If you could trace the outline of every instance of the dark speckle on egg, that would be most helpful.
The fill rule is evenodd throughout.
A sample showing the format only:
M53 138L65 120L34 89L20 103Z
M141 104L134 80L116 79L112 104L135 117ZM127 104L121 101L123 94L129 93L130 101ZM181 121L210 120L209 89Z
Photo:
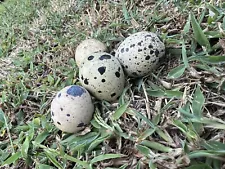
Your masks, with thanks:
M151 37L153 37L149 34L144 37L146 38Z
M58 121L57 120L57 124L61 125L62 124Z
M148 44L148 47L149 49L154 47L150 44L149 46Z
M159 52L156 48L155 53L156 57L158 57L159 53Z
M54 112L52 110L51 115L54 116Z
M118 79L120 77L120 73L118 72L115 73L115 74Z
M142 50L143 49L138 49L138 52L141 52Z
M58 96L59 99L61 97L61 93L59 93Z
M98 72L102 75L105 73L106 69L106 68L107 67L103 66L98 68Z
M71 114L67 114L65 115L69 117L70 115Z
M87 126L82 122L78 124L77 127L82 127Z
M86 92L83 88L79 86L74 85L72 86L67 90L67 94L75 97L80 96L84 93L86 93Z
M111 56L107 54L103 54L105 55L101 55L99 58L99 60L111 59Z
M111 97L113 97L117 94L115 93L113 93L112 92Z
M63 111L63 109L64 108L60 107L60 110Z
M150 58L150 56L148 54L145 58L145 60L149 60Z
M88 59L89 61L93 59L95 57L91 55L91 56L88 57Z
M124 48L122 48L121 51L122 54L124 52Z
M141 46L141 42L136 43L139 45L137 46Z
M150 54L153 54L154 52L154 50L152 50L151 49Z
M126 52L130 51L129 50L129 48L126 48Z
M106 80L104 79L100 80L104 83Z
M131 44L130 47L131 48L135 47L135 44Z
M84 79L84 84L88 85L89 83L87 78Z

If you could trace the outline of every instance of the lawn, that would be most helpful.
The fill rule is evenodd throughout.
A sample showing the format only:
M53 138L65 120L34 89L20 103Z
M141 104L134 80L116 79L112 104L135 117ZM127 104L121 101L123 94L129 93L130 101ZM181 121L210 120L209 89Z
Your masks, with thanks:
M225 3L221 0L202 1L186 0L160 0L156 1L146 0L78 0L25 0L21 1L11 0L0 2L0 161L0 168L55 169L53 168L94 169L191 169L225 169L225 42ZM56 93L66 86L74 84L81 85L78 76L79 71L75 61L75 53L76 47L83 39L94 38L106 43L109 53L114 54L120 43L131 34L140 31L148 31L157 33L166 46L166 55L162 58L158 67L150 75L140 78L127 78L125 88L118 101L112 102L95 100L95 111L92 121L83 131L76 134L70 134L62 132L55 127L51 119L50 108L51 102Z

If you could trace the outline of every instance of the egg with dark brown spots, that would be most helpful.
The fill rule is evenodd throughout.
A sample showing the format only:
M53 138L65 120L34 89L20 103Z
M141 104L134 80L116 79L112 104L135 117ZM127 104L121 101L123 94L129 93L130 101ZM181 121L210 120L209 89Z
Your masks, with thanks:
M81 86L76 85L72 85L64 88L60 91L58 92L54 98L51 103L51 117L56 127L65 132L71 133L75 133L83 129L87 125L88 125L92 117L94 110L94 105L92 101L91 97L89 93L86 89Z
M105 52L101 52L99 53L94 53L88 56L81 65L79 72L79 78L82 85L84 87L95 97L100 100L113 101L117 99L121 94L124 88L125 80L124 73L122 67L117 58Z
M156 34L151 32L142 31L142 32L135 33L126 38L119 46L117 50L116 51L115 57L119 60L124 69L124 71L128 76L133 77L141 77L146 75L156 68L160 57L164 56L165 52L165 46L164 44Z

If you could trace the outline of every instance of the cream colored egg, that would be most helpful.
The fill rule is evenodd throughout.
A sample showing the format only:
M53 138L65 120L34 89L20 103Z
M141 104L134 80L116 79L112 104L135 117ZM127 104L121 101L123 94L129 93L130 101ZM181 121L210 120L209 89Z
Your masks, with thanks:
M70 86L68 86L64 88L60 91L57 94L54 98L51 104L51 116L56 127L65 132L71 133L75 133L83 129L89 123L92 118L92 117L94 110L94 106L92 102L91 97L88 91L84 88L80 86L74 85Z
M124 73L122 67L117 59L113 56L109 54L104 52L99 52L101 53L92 53L94 54L88 56L87 58L82 64L79 71L79 78L82 85L84 87L94 96L98 99L100 100L113 101L117 99L121 94L124 88L125 80Z
M81 64L83 60L87 58L90 54L97 52L105 52L107 49L106 45L98 40L94 39L87 39L83 41L77 46L75 54L75 59L78 67L80 67Z
M116 51L115 57L119 60L123 67L127 75L133 77L139 77L144 76L148 74L157 67L158 62L160 57L162 57L165 53L165 46L164 44L155 33L143 31L143 32L134 33L128 37L121 43Z

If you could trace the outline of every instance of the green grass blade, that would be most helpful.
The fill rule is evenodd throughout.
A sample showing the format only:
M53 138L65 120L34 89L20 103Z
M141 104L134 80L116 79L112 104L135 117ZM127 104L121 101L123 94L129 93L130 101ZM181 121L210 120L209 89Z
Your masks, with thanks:
M104 154L100 155L96 157L95 157L89 162L92 164L97 163L95 162L99 162L105 160L111 159L124 157L124 155L120 154Z
M29 146L30 145L30 141L29 136L27 136L22 146L21 151L22 157L27 158Z
M97 123L101 126L111 131L115 130L114 129L104 121L100 114L100 111L96 108L94 115L94 118Z
M146 90L148 94L149 95L155 97L159 97L174 98L181 98L183 95L183 93L179 91L171 90L154 89L149 89L150 88L146 89Z
M190 13L187 21L185 25L183 30L184 34L187 34L190 30L190 22L191 18Z
M123 165L118 169L127 169L128 164L123 164L125 165Z
M220 64L225 63L225 55L220 55L222 56L218 55L212 55L208 56L200 56L198 59L198 57L195 59L200 60L209 64Z
M149 169L157 169L157 168L153 161L151 159L149 162Z
M87 133L87 134L82 136L78 136L73 134L74 135L71 135L65 139L60 142L62 145L69 145L73 144L73 145L82 143L83 142L87 142L85 141L89 142L94 139L96 139L99 135L99 133L95 132L89 132L91 133Z
M159 89L158 90L156 89L146 89L146 90L148 94L149 95L155 97L162 97L166 94L165 93L163 90Z
M118 120L123 114L124 112L125 114L125 110L126 112L128 105L129 107L130 102L126 103L125 103L118 108L112 116L112 120Z
M183 65L180 65L173 69L169 72L167 78L174 79L178 78L182 76L186 68L185 65L181 64Z
M157 127L156 132L162 139L163 139L168 142L173 142L172 138L162 130L158 128Z
M194 159L192 158L197 158L206 157L215 158L219 156L225 155L225 150L212 151L210 150L197 150L193 151L188 154L189 158Z
M173 90L165 90L165 96L168 98L182 98L183 94L182 92Z
M142 133L141 134L138 138L138 142L141 141L145 140L146 138L150 136L154 133L156 129L150 128L151 129L147 129Z
M86 169L91 169L91 168L88 162L82 161L73 157L69 155L66 154L62 157L68 160L76 163L82 166Z
M182 42L182 57L185 67L185 68L189 67L189 65L187 55L186 46L184 40Z
M140 118L146 122L147 124L153 128L155 128L155 125L146 117L137 111L132 109L129 109L130 112L131 110L131 112L136 114L136 116Z
M199 86L197 86L197 87L194 94L193 98L192 105L193 114L197 117L199 118L202 117L202 110L205 100L203 93L201 91Z
M37 136L34 141L35 142L39 144L40 144L51 134L47 131L44 131L38 135Z
M151 151L148 147L141 145L136 145L136 147L139 152L147 157L149 157L151 155Z
M172 148L168 147L165 146L159 143L152 141L145 140L140 143L140 144L156 150L163 152L171 152L172 150Z
M38 164L38 169L57 169L54 167L49 165L43 164Z
M93 141L90 145L87 150L87 152L90 152L105 140L109 138L111 135L109 134L110 135L106 134L105 135L98 138Z
M22 157L22 156L21 152L17 152L11 156L2 163L3 167L5 165L9 165L15 162L20 158Z
M130 16L129 18L129 13L126 6L126 1L124 0L122 2L122 10L125 21L129 24L130 22L130 18L129 20Z
M194 164L190 166L185 168L186 169L214 169L209 166L210 165L205 164Z
M182 108L178 108L177 110L183 115L185 116L183 117L194 118L195 118L195 116L189 112L185 110Z
M53 156L53 154L47 150L45 150L45 153L48 159L59 169L63 169L62 165L56 160L55 156Z
M187 126L179 120L173 120L173 125L174 125L184 133L188 132L187 131Z
M210 48L210 44L207 38L203 32L203 31L200 26L195 17L193 13L191 13L191 24L193 29L194 35L195 40L202 46L207 47L208 50Z
M204 141L202 144L202 146L208 150L219 150L223 149L224 151L225 147L225 144L222 143L218 141Z

